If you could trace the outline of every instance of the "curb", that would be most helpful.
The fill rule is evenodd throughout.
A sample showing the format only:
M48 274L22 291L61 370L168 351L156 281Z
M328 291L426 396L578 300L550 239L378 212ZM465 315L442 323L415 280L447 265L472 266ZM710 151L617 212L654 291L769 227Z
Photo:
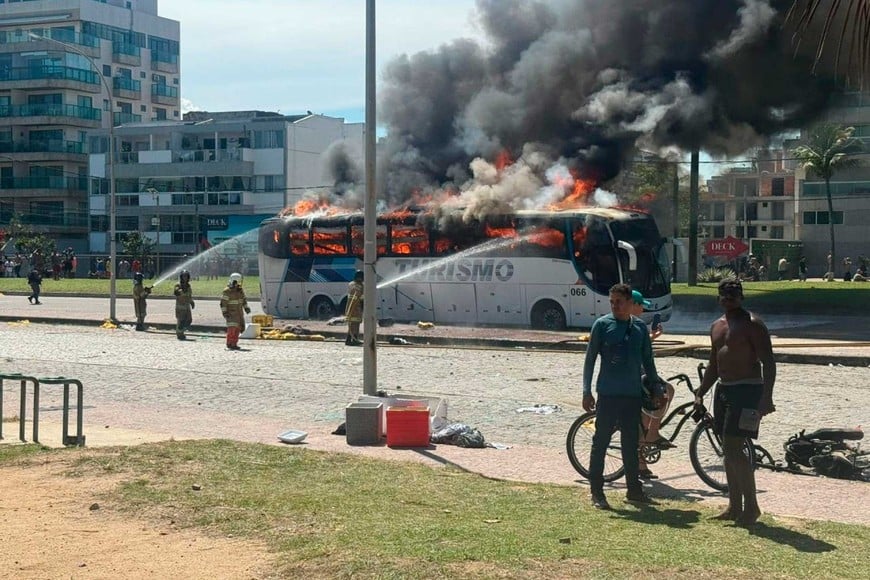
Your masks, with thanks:
M574 340L566 340L555 342L500 338L493 339L435 336L416 342L419 337L410 338L400 334L382 334L378 333L378 343L384 346L422 347L431 346L477 348L494 348L533 351L557 351L582 353L586 351L586 343ZM864 356L834 355L835 356L806 353L795 353L779 351L774 353L775 362L784 363L830 366L870 367L870 357ZM710 347L688 345L680 347L665 347L653 350L656 356L684 356L701 360L708 360L710 355ZM26 317L31 323L99 327L104 320L37 317ZM225 327L212 325L193 325L188 331L202 333L221 334L225 333ZM315 333L340 342L344 340L347 331L319 331ZM147 326L163 331L175 332L175 325L166 323L147 323ZM21 316L0 315L0 322L17 322L21 320ZM391 339L402 339L408 343L390 344Z

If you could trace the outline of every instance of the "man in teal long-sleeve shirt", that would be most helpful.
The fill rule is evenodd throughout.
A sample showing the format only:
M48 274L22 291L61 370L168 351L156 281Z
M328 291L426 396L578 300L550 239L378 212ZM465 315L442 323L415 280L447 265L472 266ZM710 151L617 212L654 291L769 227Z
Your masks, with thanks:
M621 433L621 449L628 492L627 501L652 503L643 491L638 475L638 448L642 393L642 369L652 379L658 378L652 354L652 344L644 321L631 316L632 299L630 286L618 283L609 290L611 313L595 320L585 358L583 381L583 409L597 412L590 459L589 476L593 506L600 509L610 509L603 491L603 475L605 455L614 431L618 427ZM596 387L598 400L592 395L592 380L595 364L600 355L601 361Z

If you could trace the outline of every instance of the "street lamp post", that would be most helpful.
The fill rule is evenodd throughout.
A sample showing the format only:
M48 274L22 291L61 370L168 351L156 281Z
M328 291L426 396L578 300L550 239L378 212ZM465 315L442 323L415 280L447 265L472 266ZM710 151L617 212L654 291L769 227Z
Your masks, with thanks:
M160 196L159 191L154 188L148 188L146 191L152 195L156 203L156 217L152 221L152 225L156 225L155 259L155 266L156 274L159 275L161 271L160 268L160 222L161 218L160 213Z
M116 235L116 210L114 168L115 145L114 126L114 121L112 113L113 94L111 89L96 62L88 55L71 44L50 37L39 35L32 32L27 34L33 39L53 42L86 59L93 68L95 73L101 80L106 91L109 102L109 149L108 153L109 179L109 212L110 280L110 306L109 319L113 321L117 320L116 314L117 289L116 284L117 258Z

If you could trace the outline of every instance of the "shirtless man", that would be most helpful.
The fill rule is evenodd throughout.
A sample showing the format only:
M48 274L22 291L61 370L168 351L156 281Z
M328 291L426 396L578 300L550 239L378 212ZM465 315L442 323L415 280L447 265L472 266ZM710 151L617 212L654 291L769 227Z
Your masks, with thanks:
M718 286L719 302L726 313L711 325L711 355L702 383L696 394L695 405L702 406L704 394L719 380L714 399L715 430L723 437L724 461L729 492L729 507L716 519L733 520L742 525L753 525L762 514L757 502L755 478L749 459L743 452L745 437L757 438L761 417L775 411L772 395L776 372L769 333L763 322L756 316L742 307L743 291L741 283L734 279L725 279Z

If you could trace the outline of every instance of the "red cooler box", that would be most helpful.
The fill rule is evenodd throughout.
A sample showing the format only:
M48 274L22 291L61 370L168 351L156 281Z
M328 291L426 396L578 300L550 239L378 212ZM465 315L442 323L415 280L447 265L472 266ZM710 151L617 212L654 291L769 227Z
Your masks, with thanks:
M392 406L387 409L386 433L387 445L391 447L427 447L430 443L430 416L428 407L398 407Z

